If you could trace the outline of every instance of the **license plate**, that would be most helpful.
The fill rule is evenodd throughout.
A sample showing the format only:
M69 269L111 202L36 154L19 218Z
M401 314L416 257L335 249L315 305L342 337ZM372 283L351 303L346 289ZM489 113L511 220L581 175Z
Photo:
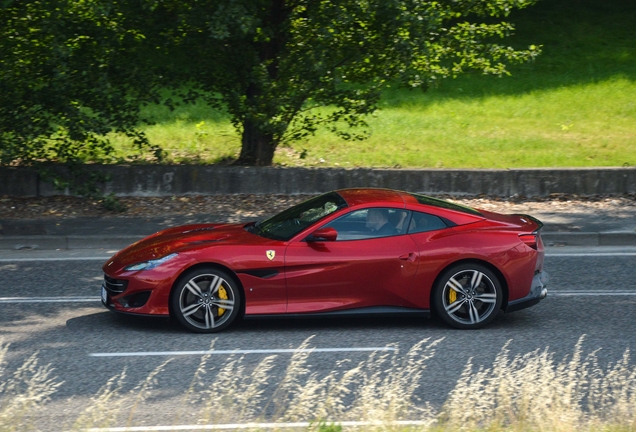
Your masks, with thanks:
M101 298L103 303L106 304L107 302L107 293L106 289L102 286L101 291Z

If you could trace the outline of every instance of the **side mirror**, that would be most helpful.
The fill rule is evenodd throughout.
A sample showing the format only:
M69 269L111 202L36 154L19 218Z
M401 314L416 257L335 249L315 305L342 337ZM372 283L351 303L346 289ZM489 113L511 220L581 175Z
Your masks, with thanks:
M306 241L335 241L337 238L337 232L334 228L330 227L324 227L326 228L321 228L315 231L307 237Z

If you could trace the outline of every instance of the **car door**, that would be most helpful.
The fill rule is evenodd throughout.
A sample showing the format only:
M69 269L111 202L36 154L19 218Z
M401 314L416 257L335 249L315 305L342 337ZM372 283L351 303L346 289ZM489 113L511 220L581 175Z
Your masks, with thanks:
M413 282L417 271L418 255L415 243L409 236L396 231L391 235L377 236L364 227L368 209L351 212L323 226L334 228L338 233L336 241L314 241L306 239L291 242L285 251L285 276L288 296L287 313L298 313L321 312L376 306L392 306L415 307L411 299L413 295ZM405 212L400 218L392 217L401 220L411 212L392 208L392 212Z

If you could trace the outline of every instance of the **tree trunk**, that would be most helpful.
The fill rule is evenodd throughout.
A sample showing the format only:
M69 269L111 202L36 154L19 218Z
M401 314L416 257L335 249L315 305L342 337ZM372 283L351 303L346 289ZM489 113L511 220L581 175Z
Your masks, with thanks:
M272 133L272 124L265 125L260 121L248 117L243 119L242 146L240 156L236 163L242 165L270 166L273 162L274 152L285 130ZM274 35L265 42L257 42L260 64L267 65L267 69L269 81L276 82L278 78L279 56L285 45L287 34L280 29L284 28L283 24L289 17L293 8L286 6L286 0L271 0L269 14L265 20L265 27L274 30ZM270 119L280 115L278 104L273 95L263 90L268 84L258 81L253 81L247 86L245 104L254 112L265 115ZM263 132L269 128L270 132Z
M276 148L273 135L264 133L260 130L254 121L249 120L245 120L243 124L242 145L240 156L236 163L241 165L269 166L273 163L274 152Z

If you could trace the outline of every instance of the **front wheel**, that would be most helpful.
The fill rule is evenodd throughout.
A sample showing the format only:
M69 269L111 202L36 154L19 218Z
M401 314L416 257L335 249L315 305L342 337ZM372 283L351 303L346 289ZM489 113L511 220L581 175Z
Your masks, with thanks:
M500 281L492 271L480 264L465 264L452 267L444 272L439 279L434 288L432 301L435 311L444 322L453 327L461 329L474 329L483 327L492 321L500 310L503 299L503 294Z
M181 325L192 331L202 333L211 333L221 331L230 325L239 313L241 304L241 294L237 284L231 276L221 270L210 268L200 268L186 273L179 280L175 286L171 298L171 308L175 317Z

